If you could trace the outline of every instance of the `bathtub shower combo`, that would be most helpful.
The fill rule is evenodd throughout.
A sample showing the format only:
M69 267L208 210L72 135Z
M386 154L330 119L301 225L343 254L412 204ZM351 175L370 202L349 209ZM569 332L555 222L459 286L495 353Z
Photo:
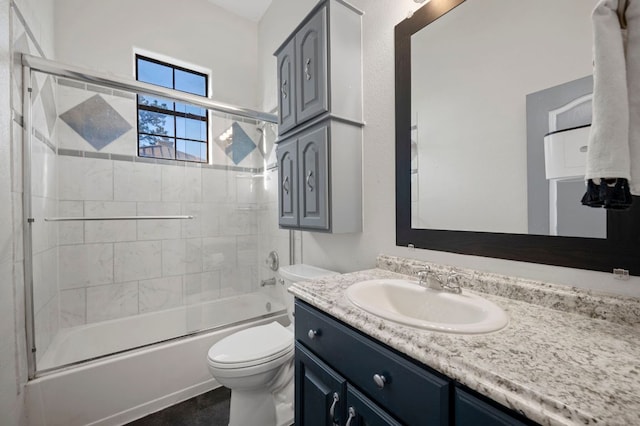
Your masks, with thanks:
M275 246L286 261L291 235L277 228L277 178L273 151L275 115L212 101L207 98L25 55L23 59L24 189L24 237L26 305L29 382L27 388L32 424L61 425L118 425L219 386L208 371L207 352L215 343L237 331L274 322L289 325L281 292L272 284L275 273L263 261ZM182 116L165 116L161 111L151 114L166 136L139 149L139 102L152 97L187 112ZM206 141L207 153L198 157L178 144L180 138ZM209 124L194 137L190 112L206 114ZM172 154L167 155L169 142L174 141Z

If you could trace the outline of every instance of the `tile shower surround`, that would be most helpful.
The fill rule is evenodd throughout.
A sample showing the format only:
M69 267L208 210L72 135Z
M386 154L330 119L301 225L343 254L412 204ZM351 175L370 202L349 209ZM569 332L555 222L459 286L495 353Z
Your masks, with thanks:
M249 173L191 166L156 164L61 155L59 159L59 216L195 215L193 220L64 222L58 224L61 327L67 327L178 306L182 304L214 299L255 290L259 281L258 266L259 215L262 206L259 202L260 180Z

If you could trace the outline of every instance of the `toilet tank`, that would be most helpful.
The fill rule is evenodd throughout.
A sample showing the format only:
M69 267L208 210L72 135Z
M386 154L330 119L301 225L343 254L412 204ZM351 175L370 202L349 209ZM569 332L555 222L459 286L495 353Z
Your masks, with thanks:
M277 280L281 289L289 318L293 324L294 296L286 290L292 285L291 284L298 282L311 280L326 276L334 275L338 275L338 272L333 271L305 264L284 265L278 269L277 274L281 280Z

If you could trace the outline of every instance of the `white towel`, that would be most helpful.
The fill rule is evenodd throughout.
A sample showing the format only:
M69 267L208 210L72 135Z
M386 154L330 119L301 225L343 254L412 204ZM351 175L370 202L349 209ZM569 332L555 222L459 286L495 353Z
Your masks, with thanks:
M596 6L592 14L594 39L594 79L593 118L587 154L586 179L613 178L627 178L631 183L630 135L629 119L630 115L624 35L617 12L619 0L601 0ZM639 0L627 0L633 5L637 8ZM629 27L633 24L628 22Z
M626 55L628 95L629 107L629 125L630 171L631 178L630 183L630 190L633 195L640 195L640 0L627 0L626 18L627 26L627 36Z

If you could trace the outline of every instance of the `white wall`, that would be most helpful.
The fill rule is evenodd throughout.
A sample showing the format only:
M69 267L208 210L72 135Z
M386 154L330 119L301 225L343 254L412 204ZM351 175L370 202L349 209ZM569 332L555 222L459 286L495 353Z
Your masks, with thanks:
M248 107L256 107L257 100L257 27L255 23L232 14L205 0L190 0L186 3L169 0L108 0L57 0L55 9L56 25L56 49L57 59L62 62L127 76L134 76L133 47L162 54L212 70L212 99Z
M0 0L0 316L0 410L3 425L17 425L26 424L28 414L25 409L24 386L27 379L24 313L23 258L22 239L22 187L21 166L22 158L21 95L20 67L16 56L9 53L21 53L26 45L16 45L16 41L24 34L23 19L28 30L26 39L30 53L38 55L42 53L49 58L53 58L53 0Z
M364 182L363 192L364 228L362 233L350 235L329 235L310 233L303 233L303 258L304 262L344 272L374 267L376 255L382 253L507 274L611 292L640 296L640 278L635 277L626 282L616 281L611 274L519 262L395 247L395 145L394 39L393 32L396 24L405 19L409 11L417 9L413 0L400 0L392 2L381 0L351 0L353 4L365 12L363 19L364 64L364 110L366 125L364 129ZM277 27L284 33L278 40L261 40L260 58L267 58L287 34L284 29L292 29L316 3L311 0L274 0L270 9L260 23L258 37L264 39L278 35L270 28ZM263 61L267 69L260 70L266 93L275 98L276 76L275 62ZM273 91L267 91L268 86L273 87Z

